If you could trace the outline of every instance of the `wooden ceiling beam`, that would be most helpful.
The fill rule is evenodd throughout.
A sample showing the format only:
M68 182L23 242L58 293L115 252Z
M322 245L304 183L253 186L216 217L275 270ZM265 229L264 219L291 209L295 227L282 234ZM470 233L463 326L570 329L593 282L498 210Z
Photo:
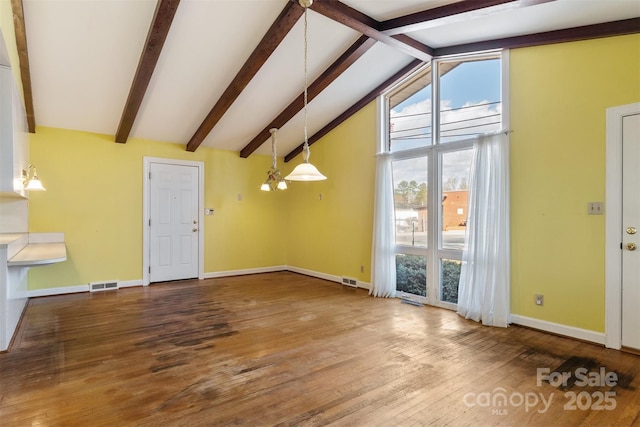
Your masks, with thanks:
M309 102L318 95L345 71L376 43L377 41L363 35L351 46L319 77L307 88ZM274 128L280 128L298 113L304 106L304 91L268 125L241 150L240 156L244 158L248 157L268 139L270 134L269 129Z
M623 20L603 23L545 32L519 36L484 41L439 48L435 49L435 56L441 56L496 49L519 48L564 42L568 42L612 36L640 33L640 17Z
M30 71L25 23L24 16L23 4L22 0L11 0L11 4L13 15L14 28L19 61L20 73L22 84L28 130L31 133L35 133L36 127Z
M431 60L433 49L405 35L398 35L394 36L386 34L380 30L381 24L380 22L336 0L315 0L310 8L314 11L322 15L376 40L391 46L415 58L425 62Z
M305 10L297 4L288 1L284 8L250 56L206 117L186 146L187 151L194 152L200 145L252 79L264 64L293 27Z
M388 35L404 34L410 32L422 30L432 25L432 21L475 11L514 2L518 0L475 0L473 1L462 1L433 8L381 22L379 29Z
M424 62L418 59L414 59L413 61L389 78L366 95L315 134L308 139L308 144L311 145L320 139L349 118L354 114L374 100L398 82L397 81L411 73L424 64ZM302 152L304 144L304 142L289 153L283 158L286 163Z
M152 21L130 90L120 121L115 137L115 141L119 143L126 143L154 71L179 4L180 0L158 0Z

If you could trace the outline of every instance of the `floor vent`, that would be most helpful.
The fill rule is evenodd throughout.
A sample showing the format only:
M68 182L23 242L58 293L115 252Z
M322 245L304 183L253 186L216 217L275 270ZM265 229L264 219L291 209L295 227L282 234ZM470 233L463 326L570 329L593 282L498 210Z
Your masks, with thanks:
M343 275L342 280L342 284L348 286L357 288L357 280L352 278L344 277Z
M413 300L406 298L402 298L401 296L401 302L405 304L408 304L416 306L422 307L424 304L418 301Z
M119 288L119 285L117 281L108 281L104 282L92 282L89 284L90 292L94 292L111 290L115 290Z

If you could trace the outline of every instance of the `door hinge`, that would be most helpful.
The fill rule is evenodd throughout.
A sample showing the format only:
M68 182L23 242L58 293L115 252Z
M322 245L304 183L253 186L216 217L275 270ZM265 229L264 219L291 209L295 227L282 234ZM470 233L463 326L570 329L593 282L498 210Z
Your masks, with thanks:
M149 223L148 223L150 227L151 225L151 219L149 219Z
M149 274L151 272L151 268L149 265L148 270Z
M149 173L149 179L153 178L152 177L152 173L150 171Z

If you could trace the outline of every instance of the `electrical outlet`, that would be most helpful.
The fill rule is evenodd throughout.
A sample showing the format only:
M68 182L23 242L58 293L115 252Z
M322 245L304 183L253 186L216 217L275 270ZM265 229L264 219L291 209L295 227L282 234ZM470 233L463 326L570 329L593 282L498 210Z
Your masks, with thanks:
M536 294L535 297L535 304L539 306L543 306L544 304L544 296L541 294Z

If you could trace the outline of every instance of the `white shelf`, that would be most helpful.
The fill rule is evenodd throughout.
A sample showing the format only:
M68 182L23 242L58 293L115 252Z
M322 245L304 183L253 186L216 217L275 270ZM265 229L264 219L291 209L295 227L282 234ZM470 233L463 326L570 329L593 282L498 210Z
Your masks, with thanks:
M16 266L34 266L45 265L65 261L66 259L66 248L64 243L61 242L57 243L29 243L18 253L15 256L8 260L7 264L9 267Z

